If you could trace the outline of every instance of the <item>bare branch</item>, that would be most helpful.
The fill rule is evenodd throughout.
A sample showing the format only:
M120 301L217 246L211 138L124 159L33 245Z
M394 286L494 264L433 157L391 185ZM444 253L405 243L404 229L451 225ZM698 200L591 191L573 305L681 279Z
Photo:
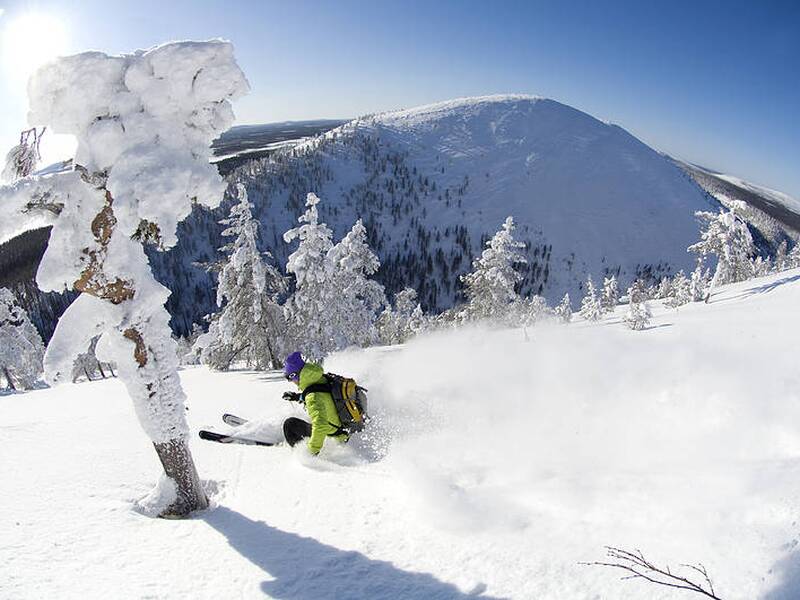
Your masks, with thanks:
M690 578L674 574L669 566L659 567L647 560L641 550L630 551L614 547L606 546L607 556L613 561L605 562L601 561L585 562L579 563L584 565L608 567L628 572L620 579L624 580L640 578L658 585L695 592L715 600L721 600L715 593L712 582L703 564L694 565L682 564L680 566L700 574L704 580L698 583Z

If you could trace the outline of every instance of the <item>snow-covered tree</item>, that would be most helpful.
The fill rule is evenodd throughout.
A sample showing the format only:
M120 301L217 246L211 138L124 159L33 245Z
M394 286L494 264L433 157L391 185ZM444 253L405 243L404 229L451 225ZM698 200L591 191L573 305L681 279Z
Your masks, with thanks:
M568 293L565 294L560 303L554 310L555 314L560 321L565 324L570 323L572 319L573 311L572 313L571 301Z
M782 240L777 249L774 262L773 263L775 271L782 271L790 267L788 256L788 244L786 239Z
M754 277L762 277L767 275L773 270L773 263L769 257L765 258L759 255L755 259L751 259L751 269Z
M221 41L169 43L141 53L111 56L96 51L60 58L42 67L29 81L30 124L74 135L78 142L73 171L23 180L0 191L0 205L5 213L0 222L0 242L26 225L27 220L54 224L46 252L37 271L37 285L46 292L73 289L82 293L61 317L45 357L46 379L53 384L70 378L74 357L85 351L93 337L101 335L96 349L99 360L116 363L146 434L151 438L166 474L165 485L174 492L174 500L162 515L183 516L208 504L189 450L183 391L177 374L178 360L164 304L170 292L154 279L142 243L150 243L163 250L175 245L177 224L190 213L195 203L217 207L226 187L210 160L210 143L234 121L229 101L247 92L247 82L234 59L232 45Z
M514 317L514 322L524 327L531 326L553 314L545 299L538 295L534 295L528 298L522 299L516 303L516 314Z
M641 285L637 288L636 283L629 288L627 293L629 300L628 310L622 319L630 329L639 330L646 328L652 315L647 300L646 301Z
M406 288L395 295L394 307L387 306L380 315L376 324L380 341L385 344L392 344L403 343L421 331L425 325L425 317L421 307L417 300L417 292L412 288Z
M72 381L76 382L80 377L85 376L88 381L91 381L99 376L104 379L108 376L115 377L114 366L108 363L101 363L96 356L96 347L99 340L99 335L92 339L86 352L78 355L73 364L72 377Z
M698 259L696 267L692 273L690 279L690 284L689 289L691 297L691 301L698 302L705 298L710 276L708 269L704 269L702 259Z
M788 268L796 268L800 267L800 241L798 241L790 252L787 257L787 262Z
M4 380L6 386L12 389L30 389L41 378L44 349L41 337L29 319L27 313L17 302L13 294L7 288L0 288L0 380Z
M671 290L671 296L665 301L665 305L671 308L677 308L692 301L691 283L682 270L672 279Z
M697 253L703 257L714 254L717 258L717 267L706 294L706 302L710 297L711 291L717 285L745 280L753 276L752 264L750 259L755 250L751 234L742 215L747 205L741 201L732 201L729 210L722 210L718 214L701 211L695 213L705 224L705 228L701 233L701 241L688 247L688 251Z
M513 217L509 216L500 229L487 243L482 255L473 262L473 271L460 277L464 284L467 301L463 314L464 319L490 319L503 321L507 318L510 307L520 299L515 288L522 279L522 275L515 269L515 265L527 262L521 251L526 245L513 239L513 233L515 228Z
M636 279L628 289L626 295L629 303L639 303L644 302L650 298L650 291L642 279Z
M582 318L588 321L596 321L600 319L603 313L591 275L588 275L585 294L581 303L581 308L579 313Z
M658 286L655 291L651 296L651 298L660 299L667 299L673 295L673 288L672 290L673 282L668 276L664 276L660 281Z
M387 304L383 286L368 277L377 272L380 265L378 258L368 245L366 230L360 218L345 237L329 251L327 256L333 271L333 276L338 292L334 297L335 301L326 308L333 323L336 349L353 345L364 346L377 342L378 337L376 322L378 311Z
M289 328L294 336L294 347L311 360L319 360L335 348L336 339L335 324L328 308L338 301L339 290L334 278L336 274L328 254L332 247L332 232L324 223L320 223L317 206L320 200L314 193L308 193L305 213L298 219L301 225L284 233L284 242L289 243L296 239L300 241L298 247L288 258L286 270L296 277L295 291L284 306Z
M197 341L204 332L198 323L193 324L191 333L187 336L180 337L176 340L178 347L177 351L180 365L197 365L201 363L199 350L196 346Z
M613 276L604 278L604 282L600 300L601 308L604 313L613 312L618 302L619 296L618 283L616 277L612 275Z
M241 361L249 368L259 369L276 368L281 362L286 353L285 339L285 322L282 308L278 303L278 297L286 288L283 277L276 268L266 262L257 248L258 222L252 215L245 186L237 185L238 202L232 206L229 217L220 222L226 226L221 235L234 239L220 250L228 255L218 277L217 304L222 308L216 317L215 331L220 337L210 342L215 350L209 364L212 368L227 370L233 361Z

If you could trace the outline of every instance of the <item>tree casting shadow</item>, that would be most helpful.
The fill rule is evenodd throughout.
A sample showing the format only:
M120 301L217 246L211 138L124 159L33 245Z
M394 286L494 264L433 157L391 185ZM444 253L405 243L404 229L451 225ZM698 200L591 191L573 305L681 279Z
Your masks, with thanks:
M467 595L451 584L439 581L430 574L409 572L398 569L388 562L371 559L356 551L345 551L296 534L285 532L260 521L254 521L237 512L225 507L220 507L202 517L204 521L226 537L231 547L274 579L262 582L260 590L273 598L299 600L318 600L322 598L350 599L379 598L392 598L436 600L462 600L479 597L488 600L501 600L481 594L486 588L483 584Z

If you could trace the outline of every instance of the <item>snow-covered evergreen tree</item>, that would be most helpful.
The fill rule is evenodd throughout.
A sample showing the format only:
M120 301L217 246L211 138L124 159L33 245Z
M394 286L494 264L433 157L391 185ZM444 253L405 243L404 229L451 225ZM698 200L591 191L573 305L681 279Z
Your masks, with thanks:
M464 284L467 303L462 314L464 319L488 319L505 321L513 304L520 299L515 287L522 279L522 275L513 267L527 262L521 251L526 245L512 238L515 227L513 217L509 216L500 229L487 243L482 255L473 262L473 271L460 277Z
M603 312L591 275L589 275L587 279L585 293L581 303L581 307L579 313L582 318L588 321L596 321L600 319Z
M26 312L17 302L11 291L5 288L0 288L0 381L4 380L7 387L22 390L32 388L42 375L44 350L42 340L34 326L30 321Z
M404 342L420 332L425 326L425 317L421 307L417 300L417 292L412 288L406 288L395 294L394 307L388 305L381 314L376 325L381 343L390 345Z
M538 295L534 295L528 298L522 299L516 303L516 314L514 317L514 322L524 327L533 326L540 321L553 314L545 299Z
M636 279L628 289L626 295L629 303L640 303L644 302L650 298L650 291L642 279Z
M768 275L773 269L773 263L769 257L765 258L759 255L755 259L751 259L751 269L754 277L762 277Z
M560 303L554 310L555 314L560 321L565 324L570 323L572 319L573 314L571 305L571 301L568 293L565 294Z
M320 223L317 206L320 200L314 193L308 193L305 213L299 218L300 226L287 231L284 235L285 242L290 243L297 238L299 242L298 248L289 256L286 269L296 277L295 291L284 306L289 328L294 335L293 346L311 360L320 360L336 347L336 324L328 308L339 301L334 269L328 254L332 247L332 232L324 223Z
M668 276L663 276L659 284L655 291L650 297L656 299L667 299L673 295L672 285L673 285L672 281Z
M286 328L282 308L278 303L278 297L286 288L283 277L276 268L265 261L257 247L258 221L253 218L246 190L243 185L237 185L238 202L232 206L229 217L220 222L228 227L221 234L234 240L220 249L228 255L218 277L217 302L221 309L216 319L215 332L219 335L218 339L210 341L209 346L214 347L213 359L208 363L211 368L227 370L233 361L242 362L249 368L260 369L277 368L287 350L284 342Z
M619 299L619 292L617 278L613 276L604 278L604 282L600 302L602 311L605 313L613 311L617 304Z
M800 267L800 240L794 246L790 253L788 254L786 264L789 266L786 268L796 268Z
M0 242L26 226L26 221L53 223L48 246L37 273L37 285L44 291L76 290L81 294L61 317L44 359L47 381L54 383L70 378L75 356L85 351L93 337L100 335L96 353L100 360L116 363L143 428L152 441L175 496L163 516L182 516L209 505L189 450L183 391L177 372L178 360L164 304L171 293L154 278L142 243L166 250L177 243L177 224L189 215L195 204L218 206L225 188L216 167L210 163L210 143L234 121L230 101L246 92L248 85L234 58L232 45L222 41L168 43L143 52L111 56L96 51L60 58L42 67L29 81L30 124L74 135L78 142L73 171L24 179L0 191L0 205L5 213L0 222Z
M774 262L773 263L775 271L782 271L790 267L788 257L788 244L786 239L782 240L777 249Z
M705 298L710 276L708 270L703 268L703 263L702 259L699 259L696 267L692 273L690 279L690 285L689 289L691 297L691 301L698 302Z
M344 348L352 345L365 346L376 342L378 338L376 323L378 312L387 304L383 286L369 277L377 272L380 265L378 258L368 245L366 230L360 218L345 237L329 250L327 258L333 271L333 277L338 293L334 295L335 301L327 307L327 312L333 324L336 348Z
M717 285L745 280L753 276L751 257L755 251L753 240L742 214L747 207L743 201L732 201L729 210L723 210L718 214L700 211L695 214L706 223L701 233L701 241L690 246L688 250L699 254L703 257L714 254L717 258L717 267L706 294L706 302L710 297L711 291Z
M682 270L673 278L671 285L671 296L665 301L665 305L671 308L677 308L692 301L691 283Z
M637 286L638 281L629 288L627 293L629 300L628 310L622 319L630 329L639 330L646 328L652 315L644 293L642 285Z

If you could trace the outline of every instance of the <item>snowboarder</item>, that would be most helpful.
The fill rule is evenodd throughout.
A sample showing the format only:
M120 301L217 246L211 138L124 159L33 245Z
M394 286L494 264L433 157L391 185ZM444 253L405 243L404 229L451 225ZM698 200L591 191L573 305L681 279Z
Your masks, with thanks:
M312 454L317 455L322 448L326 437L333 437L341 442L346 442L349 438L338 415L331 393L319 390L302 393L312 386L328 385L321 365L310 362L305 362L299 352L294 352L285 359L284 374L287 380L296 384L301 393L294 392L286 392L282 395L285 400L303 403L310 418L310 423L302 419L291 417L285 420L283 424L284 437L289 445L293 446L302 440L308 438L307 447Z

